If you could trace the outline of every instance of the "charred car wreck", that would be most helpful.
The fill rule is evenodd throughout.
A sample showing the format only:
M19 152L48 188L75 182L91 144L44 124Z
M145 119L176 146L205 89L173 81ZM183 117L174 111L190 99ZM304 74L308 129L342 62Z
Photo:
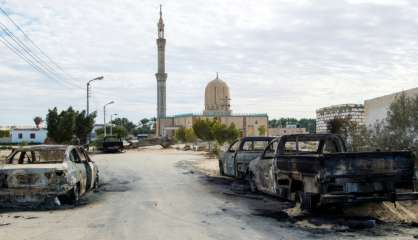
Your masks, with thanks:
M97 166L91 160L83 148L75 146L47 145L22 147L13 150L12 153L8 156L4 165L0 166L0 205L15 204L23 204L40 203L46 200L55 200L57 197L61 200L66 200L71 203L76 204L81 196L87 192L97 187L99 178Z
M416 180L415 171L415 158L410 151L384 152L347 152L343 139L337 135L331 134L300 134L298 135L290 135L275 139L258 158L250 163L248 175L250 186L253 191L259 191L292 201L300 201L302 209L309 209L329 205L339 206L365 202L397 201L418 199L418 194L415 187Z
M248 171L248 166L250 162L258 157L262 154L264 150L274 138L272 137L245 137L240 140L237 140L231 144L227 150L219 160L219 167L221 176L226 176L233 177L238 179L243 178Z

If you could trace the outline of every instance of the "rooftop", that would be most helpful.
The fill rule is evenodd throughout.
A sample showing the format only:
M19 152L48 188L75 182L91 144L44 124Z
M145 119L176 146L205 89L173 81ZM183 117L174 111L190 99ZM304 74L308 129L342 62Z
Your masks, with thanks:
M186 113L182 114L178 114L171 116L164 117L167 119L169 118L186 117L227 117L268 117L267 113L247 113L229 114L225 115L221 114L211 114L193 113Z

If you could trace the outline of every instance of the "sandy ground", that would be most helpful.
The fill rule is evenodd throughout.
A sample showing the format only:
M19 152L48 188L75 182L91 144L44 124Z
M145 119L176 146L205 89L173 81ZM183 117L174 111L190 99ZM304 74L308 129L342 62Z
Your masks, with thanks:
M357 207L353 207L346 210L347 215L366 216L370 216L381 221L392 223L408 223L416 225L418 224L418 201L404 201L402 202L397 202L395 204L391 202L377 203L367 204Z
M129 151L121 154L99 154L92 156L100 168L101 180L100 190L84 197L81 205L77 207L63 206L50 209L0 209L0 239L12 240L17 239L72 239L201 239L319 239L411 239L418 234L418 229L406 224L387 224L379 221L374 228L360 229L355 225L368 220L325 213L319 215L289 214L284 210L292 209L293 205L264 195L238 191L233 187L235 182L228 178L217 176L217 159L208 158L203 153L170 149L162 149L156 147Z

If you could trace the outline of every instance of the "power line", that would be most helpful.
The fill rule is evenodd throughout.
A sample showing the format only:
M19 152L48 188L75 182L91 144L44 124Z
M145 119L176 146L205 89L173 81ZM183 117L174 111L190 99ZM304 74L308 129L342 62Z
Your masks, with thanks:
M13 21L9 15L1 7L0 10L22 33L32 44L36 48L51 62L58 67L53 67L51 66L37 55L34 51L23 42L11 31L9 29L6 25L0 22L1 27L4 33L16 43L19 47L21 49L35 61L40 65L37 67L44 69L44 72L49 73L49 75L56 76L51 78L56 81L62 80L62 82L75 88L83 89L81 86L77 85L70 81L68 81L55 70L57 68L66 74L69 75L56 63L43 51L35 44L17 23ZM70 86L65 86L68 87Z
M10 22L20 31L27 41L31 43L32 47L36 48L48 61L48 62L43 59L39 56L27 45L21 40L4 24L0 20L0 26L5 34L15 42L15 44L13 44L4 37L2 41L7 47L31 66L38 72L59 83L64 86L84 90L84 87L73 83L74 82L66 80L77 80L65 71L61 66L48 56L10 16L4 9L0 7L0 12L9 19ZM98 95L103 96L108 95L104 92L99 90L95 90L97 96ZM64 75L60 74L61 71Z
M15 46L9 41L5 38L3 37L4 40L7 41L9 48L13 47L15 54L18 52L20 57L24 56L26 59L31 61L31 66L36 65L38 69L42 69L42 73L43 72L51 79L60 83L62 83L58 81L57 76L59 77L56 73L50 66L46 64L35 54L22 42L4 25L0 22L0 27L7 36L15 42Z
M35 48L39 50L39 52L43 55L54 65L62 72L69 77L74 80L76 80L74 77L69 74L58 64L54 61L29 37L25 32L10 16L4 9L0 7L0 11L8 18L25 37Z
M30 59L26 56L18 49L6 39L4 38L0 38L0 41L4 43L3 44L13 52L27 63L37 71L43 75L47 76L49 79L53 79L45 70L41 68L33 62L34 61Z

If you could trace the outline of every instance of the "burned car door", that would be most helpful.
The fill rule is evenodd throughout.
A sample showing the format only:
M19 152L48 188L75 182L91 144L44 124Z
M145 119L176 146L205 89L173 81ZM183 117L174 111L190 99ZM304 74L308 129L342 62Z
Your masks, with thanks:
M259 178L258 180L259 182L257 187L258 187L260 191L266 192L270 194L275 194L275 181L274 170L275 156L278 143L278 140L274 140L267 146L260 158L260 159L258 163L258 172L257 174Z
M239 148L236 154L235 159L235 167L236 171L235 178L245 178L248 172L248 167L249 163L260 156L264 151L272 139L270 138L265 138L249 137L251 138L246 138L242 140Z
M85 164L82 161L81 163L81 159L76 149L72 149L69 156L71 161L75 164L76 172L77 183L78 181L80 185L80 189L79 190L81 195L86 192L87 188L86 186L87 182L86 183L87 176Z
M235 157L240 144L241 143L237 140L238 141L233 142L228 149L224 154L223 161L223 170L225 175L230 176L235 176Z
M93 183L94 177L93 179L94 166L90 165L89 159L87 157L85 153L81 148L77 148L77 152L80 158L82 164L84 165L86 173L86 191L93 188Z
M92 170L92 189L98 186L99 182L99 171L96 164L93 162L85 149L81 148L82 151L86 157L87 160L89 165Z

